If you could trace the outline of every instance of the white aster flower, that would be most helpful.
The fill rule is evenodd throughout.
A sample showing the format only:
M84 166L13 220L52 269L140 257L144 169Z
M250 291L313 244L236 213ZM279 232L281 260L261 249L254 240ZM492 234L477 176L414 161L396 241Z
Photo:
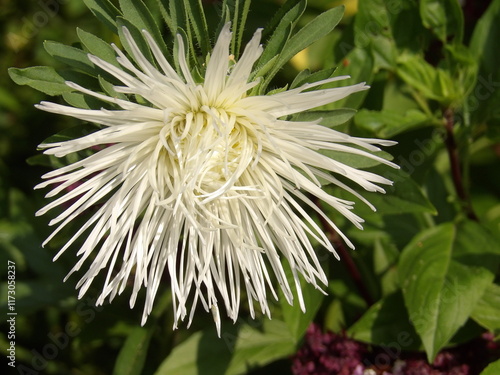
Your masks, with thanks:
M174 327L189 314L190 324L197 304L201 303L206 311L212 311L220 333L219 301L233 321L237 320L242 289L246 292L250 313L254 316L254 301L258 302L262 313L269 315L268 293L278 298L272 279L276 278L288 302L292 304L294 298L282 264L283 257L291 269L298 293L298 304L305 311L299 280L299 275L319 289L318 281L326 285L327 280L311 243L311 237L337 256L329 240L304 207L323 216L352 248L351 243L325 214L319 211L309 196L314 196L327 203L358 227L363 220L352 212L353 203L330 195L321 189L319 178L341 187L373 207L356 192L333 176L341 175L369 191L384 192L377 184L391 184L389 180L372 173L356 169L322 155L319 150L332 150L361 155L394 166L389 162L370 153L379 150L375 145L393 145L390 141L355 138L320 125L320 120L313 122L288 121L284 117L330 103L367 88L364 83L338 88L306 90L347 77L332 78L271 95L249 96L249 92L259 81L248 82L254 64L262 52L260 29L256 32L236 64L229 53L231 35L229 23L222 29L208 62L203 82L196 82L187 64L182 40L179 36L178 58L181 72L175 71L148 32L143 32L159 70L145 58L127 29L122 29L138 66L134 65L115 45L119 67L89 54L93 63L122 82L123 86L115 87L116 92L143 98L147 105L103 95L69 82L69 86L80 92L114 104L121 109L81 109L45 102L37 106L41 110L73 117L100 125L102 129L81 138L55 143L42 144L46 154L60 157L97 146L102 148L84 159L44 175L46 181L36 187L54 186L47 197L60 196L37 213L41 215L58 206L65 207L62 213L49 223L58 227L45 243L75 218L93 206L94 213L57 254L56 259L80 237L85 237L79 252L80 259L69 274L79 270L87 259L91 266L78 283L81 298L101 270L108 269L98 304L123 292L129 279L133 278L132 307L142 286L147 290L142 324L149 315L164 272L168 270L175 318Z

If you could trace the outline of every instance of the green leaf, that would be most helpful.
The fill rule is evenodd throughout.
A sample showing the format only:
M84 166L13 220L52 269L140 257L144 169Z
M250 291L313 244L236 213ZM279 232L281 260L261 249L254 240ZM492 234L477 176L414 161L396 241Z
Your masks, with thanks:
M190 20L190 24L196 38L197 43L201 50L203 56L206 56L209 51L210 47L210 41L207 35L209 35L207 22L205 16L204 10L202 5L201 0L196 0L194 1L189 1L185 2L186 10Z
M295 25L305 10L307 5L306 0L300 0L297 4L284 14L276 28L268 40L266 41L265 48L258 62L258 66L263 66L275 56L279 54L289 39L292 31Z
M93 76L97 76L97 69L93 63L88 59L87 53L80 49L65 45L61 43L50 41L45 41L44 44L45 50L52 56L56 59L70 66L80 70L89 74Z
M476 222L464 222L456 225L446 223L420 233L406 247L401 254L398 271L405 301L410 318L422 340L429 362L431 362L442 347L447 344L455 333L468 319L485 290L493 281L495 269L498 265L500 252L499 245L491 235Z
M245 373L250 369L264 365L278 359L286 357L294 353L296 349L294 340L291 336L285 323L276 319L270 320L265 319L261 328L255 321L222 328L221 338L217 337L214 327L192 334L187 340L176 346L154 374L157 375L198 375L202 368L204 375L232 375Z
M79 28L77 28L77 33L80 40L85 47L90 53L115 66L120 67L120 66L116 59L116 54L111 45L107 43L98 37L94 35Z
M460 3L456 0L420 0L420 13L422 20L424 26L429 29L443 42L447 42L450 36L454 36L456 42L461 43L463 38L464 18Z
M115 21L117 17L122 15L120 11L108 0L83 0L86 5L96 17L115 33L117 33L117 26Z
M476 86L467 100L474 108L474 123L485 123L489 118L499 117L498 110L498 103L500 99L500 71L497 64L500 60L500 51L498 48L498 42L500 39L500 6L500 0L494 0L478 22L474 30L470 44L470 48L473 54L479 62L479 74Z
M473 54L480 62L481 69L483 73L490 72L496 77L500 77L500 72L498 72L498 61L500 61L500 50L497 48L500 35L500 24L498 21L500 18L500 0L493 0L487 10L478 22L473 33L470 44L470 48Z
M408 315L401 292L398 291L382 299L369 308L367 312L352 326L348 330L349 336L356 340L379 346L388 347L392 350L397 350L396 358L402 350L419 350L421 347L421 341L414 328L409 320Z
M128 20L120 17L117 18L118 34L122 42L123 46L129 55L138 63L127 40L126 39L123 31L123 27L127 28L138 47L141 52L148 61L155 65L154 58L144 37L137 27Z
M480 375L498 375L500 372L500 360L498 360L494 362L489 364L481 373Z
M170 304L171 300L171 293L164 293L156 302L156 306L155 306L144 327L137 326L132 329L120 351L114 367L113 374L116 375L139 375L143 373L143 368L145 363L149 345L152 337L157 327L157 322L159 317Z
M64 83L67 81L51 67L40 66L21 69L17 68L10 68L8 71L9 75L14 82L20 85L27 85L39 91L52 96L59 95L65 92L75 91Z
M233 21L232 25L233 29L232 41L231 45L232 53L236 56L240 56L240 49L244 30L250 6L251 0L241 0L234 2L235 6L233 17ZM243 4L242 10L239 9L242 2Z
M397 9L392 10L385 4L387 0L373 0L369 1L360 1L358 13L354 21L354 41L356 46L360 48L366 48L370 43L371 39L377 36L382 36L385 38L392 38L392 34L390 20L390 15L399 11L400 4L397 5ZM398 3L393 1L393 4Z
M364 82L371 83L374 75L374 70L373 57L367 50L359 48L353 48L344 59L345 65L339 66L335 74L339 76L346 75L350 76L350 78L330 83L324 86L329 88L345 86ZM362 91L348 96L345 98L322 107L325 109L346 108L358 109L362 105L369 90Z
M493 332L500 331L500 285L496 284L491 284L486 290L477 304L471 315L472 319L485 328Z
M275 13L274 15L264 28L263 33L263 40L270 34L275 32L275 30L281 22L286 16L290 11L293 8L299 3L305 0L286 0L281 6Z
M170 60L171 56L162 36L160 30L149 10L143 2L142 0L120 0L120 6L123 12L123 17L132 24L133 24L138 31L145 30L149 32L159 47L166 56L167 60ZM123 44L124 39L120 33L120 37ZM136 36L130 30L136 41L137 42Z
M319 290L315 288L312 284L307 282L302 277L300 281L304 303L306 310L305 312L302 311L299 304L292 272L289 266L284 267L288 281L294 295L294 304L290 306L281 290L279 299L284 320L290 332L296 343L299 343L300 340L313 320L324 299L325 295ZM324 267L323 269L328 276L328 270Z
M340 21L344 12L344 6L340 6L331 9L323 13L316 17L302 28L294 35L289 39L281 51L277 60L273 68L267 76L262 88L265 89L271 80L282 67L295 55L333 30Z
M399 57L397 71L400 78L404 80L409 85L423 94L426 98L436 100L444 105L448 105L460 97L460 93L458 92L453 80L449 73L442 69L434 67L425 61L423 57L418 55L412 55L406 54Z
M355 124L359 127L373 132L377 137L389 139L398 134L417 128L430 125L432 120L424 112L417 110L409 110L402 114L396 111L390 110L374 111L365 109L361 109L355 118Z
M308 83L314 83L323 80L328 79L333 77L335 72L338 69L335 67L333 68L329 68L321 70L311 74L309 70L304 71L296 77L290 86L290 89L301 86ZM323 86L319 86L309 90L313 91L321 88Z
M332 128L336 127L343 124L352 119L356 112L355 110L346 108L337 109L325 111L311 111L305 112L298 114L293 117L293 121L316 121L321 119L320 124L327 127Z
M394 186L383 186L386 191L385 195L378 193L368 192L358 189L359 192L371 203L377 208L378 214L387 215L409 213L425 213L436 214L435 208L423 193L419 185L405 172L401 169L397 170L384 165L375 167L369 169L369 171L380 175L394 182ZM361 216L369 215L373 214L370 209L360 202L355 206ZM350 195L346 194L346 198L351 199ZM357 202L356 198L352 198Z

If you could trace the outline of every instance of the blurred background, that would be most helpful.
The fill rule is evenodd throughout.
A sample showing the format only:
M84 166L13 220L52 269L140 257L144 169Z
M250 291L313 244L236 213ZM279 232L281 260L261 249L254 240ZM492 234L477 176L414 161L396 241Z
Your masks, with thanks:
M76 260L75 255L66 255L53 264L52 258L60 246L64 234L44 248L40 245L50 233L50 215L35 218L35 212L44 205L43 192L32 189L51 167L38 154L37 145L51 135L78 124L76 120L36 110L33 105L43 100L62 101L28 87L15 84L6 73L9 67L23 68L42 65L66 69L43 49L44 40L51 40L70 45L78 41L76 27L97 35L105 41L118 43L117 37L96 19L81 0L50 0L28 1L0 0L0 196L0 275L6 281L8 260L14 261L16 269L16 361L25 370L6 368L12 373L39 374L153 374L175 346L202 329L213 325L211 316L201 313L190 328L171 333L172 319L170 309L158 313L151 322L161 328L144 330L138 329L142 309L129 310L127 293L116 298L112 305L95 308L93 298L99 292L93 287L82 300L77 300L75 288L78 277L73 276L63 284L62 280ZM279 87L291 82L299 71L308 68L314 71L333 66L366 80L353 66L365 62L363 52L373 47L367 42L364 49L355 36L355 19L358 13L358 1L311 0L300 22L301 26L328 8L342 4L346 6L345 17L335 31L292 59L276 78L274 84ZM470 160L473 204L477 214L493 232L497 232L500 219L499 193L500 189L498 127L493 125L484 131L492 134L488 141L474 144L476 155ZM360 317L368 307L352 281L347 281L349 271L342 263L332 262L329 267L332 274L332 295L318 304L316 321L322 328L341 334ZM456 215L457 203L449 200L451 180L431 177L448 171L439 167L445 158L442 147L433 151L412 170L407 169L437 210L437 222L445 222ZM370 71L372 89L367 97L344 104L367 111L401 108L408 104L406 92L381 52ZM400 145L390 150L398 164L410 159L414 139L430 139L433 127L408 124L406 131L381 130L366 111L356 124L351 122L343 128L361 136L385 136L399 141ZM360 269L367 275L365 281L376 300L396 290L393 273L376 274L372 260L364 262L362 258L376 247L370 236L370 220L366 232L352 234L361 245L354 256ZM384 247L396 254L418 230L418 221L407 211L385 219L384 225L392 225L391 244ZM248 374L291 373L293 355L301 345L301 340L273 356L255 364ZM416 48L425 48L423 53L429 63L436 65L441 58L443 43L415 26L413 35L411 30L398 41L411 47L412 37ZM492 1L462 1L464 20L464 44L468 45L475 26ZM280 5L280 1L255 0L251 10L247 30L251 34L255 28L264 26ZM191 373L208 374L224 373L228 368L218 368L222 362L207 350L192 364ZM6 285L2 282L2 309L0 347L3 353L8 352L9 344L6 333L9 327L4 318ZM479 336L485 331L473 326L460 342ZM157 18L161 18L157 1L145 1ZM238 328L229 328L230 337L236 337ZM144 352L131 362L124 357ZM265 341L258 348L263 352L270 343ZM388 263L394 262L395 256L385 258ZM206 1L217 8L217 0ZM245 373L241 366L234 373ZM198 340L198 348L207 346Z

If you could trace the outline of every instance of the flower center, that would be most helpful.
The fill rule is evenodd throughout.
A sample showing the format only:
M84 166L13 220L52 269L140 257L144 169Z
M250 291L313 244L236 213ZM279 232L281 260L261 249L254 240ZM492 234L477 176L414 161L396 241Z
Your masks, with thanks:
M177 191L190 191L195 195L203 199L212 199L219 196L232 189L238 183L238 179L252 160L254 148L245 128L239 121L237 116L224 109L203 106L197 111L174 114L170 112L166 114L163 128L160 135L160 140L169 155L167 159L171 185L183 184L183 188Z

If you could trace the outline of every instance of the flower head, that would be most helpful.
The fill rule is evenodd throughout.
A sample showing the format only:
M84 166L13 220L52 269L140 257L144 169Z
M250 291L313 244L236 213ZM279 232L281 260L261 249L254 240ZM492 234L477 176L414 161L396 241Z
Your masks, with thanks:
M143 324L151 312L155 296L162 283L162 275L168 271L175 315L174 327L189 314L190 323L197 304L212 312L220 331L219 308L221 301L231 320L237 320L242 290L247 297L250 311L254 316L254 300L263 313L269 315L268 294L277 295L272 280L276 278L288 302L293 303L293 295L283 265L291 269L298 293L298 303L305 310L298 275L316 286L328 282L311 243L312 238L335 254L335 250L310 213L320 214L352 245L329 218L316 207L310 197L318 197L359 227L362 219L352 212L352 202L329 195L321 189L320 179L341 187L371 205L356 192L334 176L340 175L369 191L385 192L378 184L390 184L389 180L370 172L359 170L329 158L317 151L331 150L360 155L395 166L370 152L379 150L375 145L392 145L390 141L355 138L321 125L321 121L292 121L289 116L330 103L367 88L364 83L344 87L320 89L321 85L347 77L336 77L269 95L250 95L259 80L251 79L253 66L262 52L260 29L256 32L236 63L230 54L231 32L228 23L221 31L207 64L203 79L193 74L186 60L182 38L178 37L178 70L169 63L150 34L142 31L154 61L148 60L125 27L123 33L136 64L114 45L119 66L89 54L90 61L123 84L114 87L116 98L67 82L73 89L114 105L117 109L81 109L42 101L39 109L99 124L100 130L80 138L41 145L46 154L60 157L86 149L93 149L94 153L79 161L46 174L40 187L53 186L48 196L61 195L37 213L42 215L58 205L65 208L50 224L59 226L47 241L78 216L93 207L90 217L60 251L56 258L86 233L78 254L80 259L70 273L79 270L86 261L91 265L78 284L81 297L104 268L107 274L98 303L123 292L129 279L133 279L132 307L142 286L147 288Z

